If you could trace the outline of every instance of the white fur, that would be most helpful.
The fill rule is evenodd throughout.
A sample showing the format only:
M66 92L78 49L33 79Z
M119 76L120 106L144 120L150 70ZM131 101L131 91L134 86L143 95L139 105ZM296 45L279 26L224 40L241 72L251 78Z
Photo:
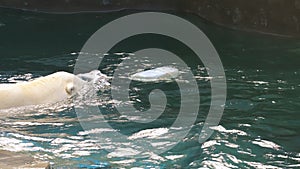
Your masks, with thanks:
M16 83L14 84L0 84L0 109L30 105L35 105L49 103L53 103L61 101L71 97L83 87L85 81L74 75L66 72L58 72L47 76L38 78L32 81Z

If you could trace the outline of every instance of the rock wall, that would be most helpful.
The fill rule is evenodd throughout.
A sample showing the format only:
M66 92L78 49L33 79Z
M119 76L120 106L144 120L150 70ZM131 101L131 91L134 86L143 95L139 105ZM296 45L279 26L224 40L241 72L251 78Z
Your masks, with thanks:
M151 10L158 11L169 10L194 13L212 22L229 27L242 30L255 31L284 36L300 38L300 0L253 0L249 1L245 0L47 0L0 0L0 6L4 7L15 8L37 11L61 13L91 11L108 11L126 9Z

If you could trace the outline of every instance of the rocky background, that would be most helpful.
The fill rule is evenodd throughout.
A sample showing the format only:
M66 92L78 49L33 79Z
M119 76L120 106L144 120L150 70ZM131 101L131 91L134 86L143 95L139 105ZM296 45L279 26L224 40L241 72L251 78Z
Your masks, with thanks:
M195 14L214 23L232 28L241 30L254 31L283 36L300 38L300 0L253 0L249 1L245 0L0 0L0 6L4 7L47 12L63 13L89 11L97 11L106 12L125 9L131 9L157 11L172 11L187 12Z

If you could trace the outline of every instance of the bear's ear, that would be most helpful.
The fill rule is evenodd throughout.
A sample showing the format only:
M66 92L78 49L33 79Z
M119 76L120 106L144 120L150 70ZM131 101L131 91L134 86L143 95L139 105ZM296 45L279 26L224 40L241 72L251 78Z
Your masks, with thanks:
M73 94L75 88L73 83L68 83L65 89L68 94L71 95Z

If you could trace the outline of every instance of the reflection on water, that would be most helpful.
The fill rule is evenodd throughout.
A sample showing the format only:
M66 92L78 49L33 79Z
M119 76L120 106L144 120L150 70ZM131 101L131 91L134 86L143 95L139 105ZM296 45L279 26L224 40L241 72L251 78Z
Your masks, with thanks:
M172 149L164 153L144 152L148 155L137 159L129 157L140 153L129 143L126 148L108 142L104 145L88 134L118 131L128 135L130 139L149 138L157 138L170 131L169 127L177 117L180 104L178 88L174 82L169 84L159 83L148 84L142 83L132 83L130 90L130 103L134 103L137 109L142 110L149 109L148 93L155 87L162 88L168 97L168 101L165 111L160 118L151 123L144 125L133 123L129 119L140 118L122 116L116 111L115 106L121 106L129 103L111 99L109 92L98 92L96 96L87 97L84 103L76 99L57 104L34 106L0 111L0 149L27 152L39 159L49 161L56 167L101 168L139 167L144 168L197 168L201 167L212 168L293 168L300 167L300 150L298 145L300 141L299 124L299 86L299 41L265 36L248 34L224 29L213 25L208 25L192 16L185 16L197 24L211 39L221 56L225 69L228 91L227 101L222 119L219 125L211 128L215 131L211 138L202 144L198 143L199 132L202 127L210 105L210 79L219 77L209 77L205 68L195 60L190 52L184 48L179 48L176 43L166 43L160 44L167 48L173 48L181 56L190 67L198 83L201 99L201 105L197 120L189 134ZM77 14L60 16L44 14L36 14L21 12L23 16L31 16L30 20L23 18L15 11L1 9L0 22L0 36L3 37L0 43L0 83L13 83L21 81L26 81L61 70L72 72L78 52L86 39L104 23L123 14ZM91 122L104 119L114 128L96 128L89 130L83 130L77 118L74 106L80 107L85 104L97 106L101 109L102 114L82 119ZM106 58L100 68L102 72L112 77L114 70L123 60L130 59L131 54L111 52L113 54L103 54ZM144 43L138 43L129 42L120 46L114 52L131 52L135 49L127 51L129 47L145 47L149 42L159 44L161 39L144 37ZM28 34L18 33L21 26ZM109 152L105 146L113 147L115 151ZM149 66L149 61L145 60L143 64ZM18 36L10 37L13 33ZM167 143L156 143L163 145ZM188 70L181 70L183 73Z
M292 79L270 77L260 81L259 75L253 76L251 71L227 70L230 95L226 104L226 110L220 125L212 128L215 132L211 138L201 145L196 141L203 123L203 117L199 116L198 123L194 125L189 135L175 148L163 154L156 154L149 152L145 158L135 159L129 157L141 153L128 143L127 148L117 148L119 145L100 144L98 140L92 139L89 134L104 132L116 132L109 128L97 128L87 131L82 129L76 116L73 106L77 106L76 101L44 106L35 106L1 111L1 126L0 145L1 149L12 151L24 151L32 153L36 158L53 162L57 166L73 166L85 168L89 165L97 165L105 167L136 166L143 167L150 166L158 168L166 168L180 166L198 167L203 166L211 168L215 167L231 168L241 166L246 166L256 168L272 168L276 166L280 168L285 166L296 167L300 161L297 145L289 145L289 139L297 139L298 118L286 116L287 114L294 115L293 106L300 106L296 101L297 97L287 99L284 93L295 92L298 84ZM151 125L146 129L134 132L137 126L131 124L126 117L120 116L112 108L117 105L126 104L111 100L107 93L102 93L94 100L89 100L91 104L101 106L102 110L111 111L104 114L107 120L117 124L121 124L127 128L122 131L132 134L128 138L135 139L147 137L151 138L158 137L168 131L168 128L159 128L153 129ZM178 105L175 99L168 108L168 115L157 122L165 124L177 118L174 111ZM139 100L137 95L133 95L133 101L146 108L148 106ZM210 96L206 91L209 86L202 85L203 98ZM107 152L105 146L116 146L114 152ZM209 99L205 98L202 104L204 108L209 106ZM29 75L10 77L10 79L25 79ZM103 118L93 117L85 120L92 121ZM208 79L198 79L199 83L206 83ZM132 90L139 91L138 85ZM194 72L200 74L199 69ZM121 130L119 127L114 130ZM242 80L244 76L247 80ZM169 88L168 92L173 92ZM162 141L162 145L167 144Z

